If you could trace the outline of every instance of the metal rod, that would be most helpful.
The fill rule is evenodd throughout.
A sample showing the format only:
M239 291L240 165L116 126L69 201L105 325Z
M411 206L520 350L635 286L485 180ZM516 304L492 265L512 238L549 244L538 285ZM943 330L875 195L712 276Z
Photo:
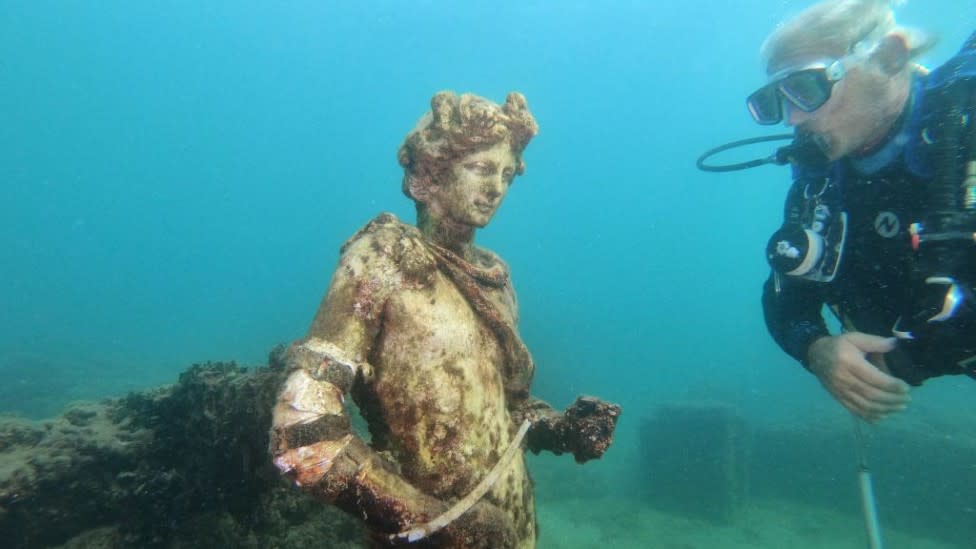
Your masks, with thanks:
M870 549L884 549L882 541L871 475L867 462L863 435L859 418L852 415L854 423L855 444L858 466L858 475L862 507L868 539L868 545Z

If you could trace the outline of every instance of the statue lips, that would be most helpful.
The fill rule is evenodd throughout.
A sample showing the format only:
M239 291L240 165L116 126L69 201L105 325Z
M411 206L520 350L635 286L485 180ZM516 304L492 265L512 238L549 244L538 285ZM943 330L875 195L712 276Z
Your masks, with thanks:
M475 201L474 204L475 208L481 213L487 215L492 215L497 208L497 204L490 202L479 201Z

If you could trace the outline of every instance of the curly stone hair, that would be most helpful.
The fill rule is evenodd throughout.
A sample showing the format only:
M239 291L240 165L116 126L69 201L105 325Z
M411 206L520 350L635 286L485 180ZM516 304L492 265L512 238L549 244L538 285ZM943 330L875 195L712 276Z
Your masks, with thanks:
M406 137L398 152L398 161L405 171L401 189L410 199L416 199L410 189L419 189L444 180L458 159L507 140L518 160L516 174L521 175L526 167L521 155L528 143L537 132L538 127L523 95L517 92L509 93L503 106L473 94L458 95L449 91L441 91L434 95L431 101L431 110L423 116L416 126Z

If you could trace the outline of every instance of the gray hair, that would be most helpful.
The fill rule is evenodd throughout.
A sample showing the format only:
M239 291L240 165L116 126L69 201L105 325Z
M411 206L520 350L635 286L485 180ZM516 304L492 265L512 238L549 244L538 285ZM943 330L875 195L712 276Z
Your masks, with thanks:
M903 3L890 0L824 0L804 10L791 19L781 24L767 37L760 50L761 57L767 73L771 74L782 68L783 64L800 59L823 57L839 58L850 53L861 47L872 48L888 35L896 34L903 40L911 58L918 56L934 44L934 38L915 30L900 26L895 22L894 5Z

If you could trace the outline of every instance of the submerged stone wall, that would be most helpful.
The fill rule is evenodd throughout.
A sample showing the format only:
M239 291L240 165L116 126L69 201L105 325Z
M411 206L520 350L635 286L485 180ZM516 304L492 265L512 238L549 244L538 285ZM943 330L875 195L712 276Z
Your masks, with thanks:
M745 503L748 490L748 445L744 421L731 406L711 403L688 404L659 406L655 415L644 420L640 427L642 466L645 477L644 491L658 508L675 513L697 516L720 523L729 523L734 521Z
M248 370L231 363L211 363L190 367L174 385L117 399L74 405L54 420L35 422L11 418L0 419L0 537L5 548L30 548L66 544L77 547L361 547L362 533L357 523L332 507L313 501L286 484L267 459L269 413L284 373L272 354L271 367Z

